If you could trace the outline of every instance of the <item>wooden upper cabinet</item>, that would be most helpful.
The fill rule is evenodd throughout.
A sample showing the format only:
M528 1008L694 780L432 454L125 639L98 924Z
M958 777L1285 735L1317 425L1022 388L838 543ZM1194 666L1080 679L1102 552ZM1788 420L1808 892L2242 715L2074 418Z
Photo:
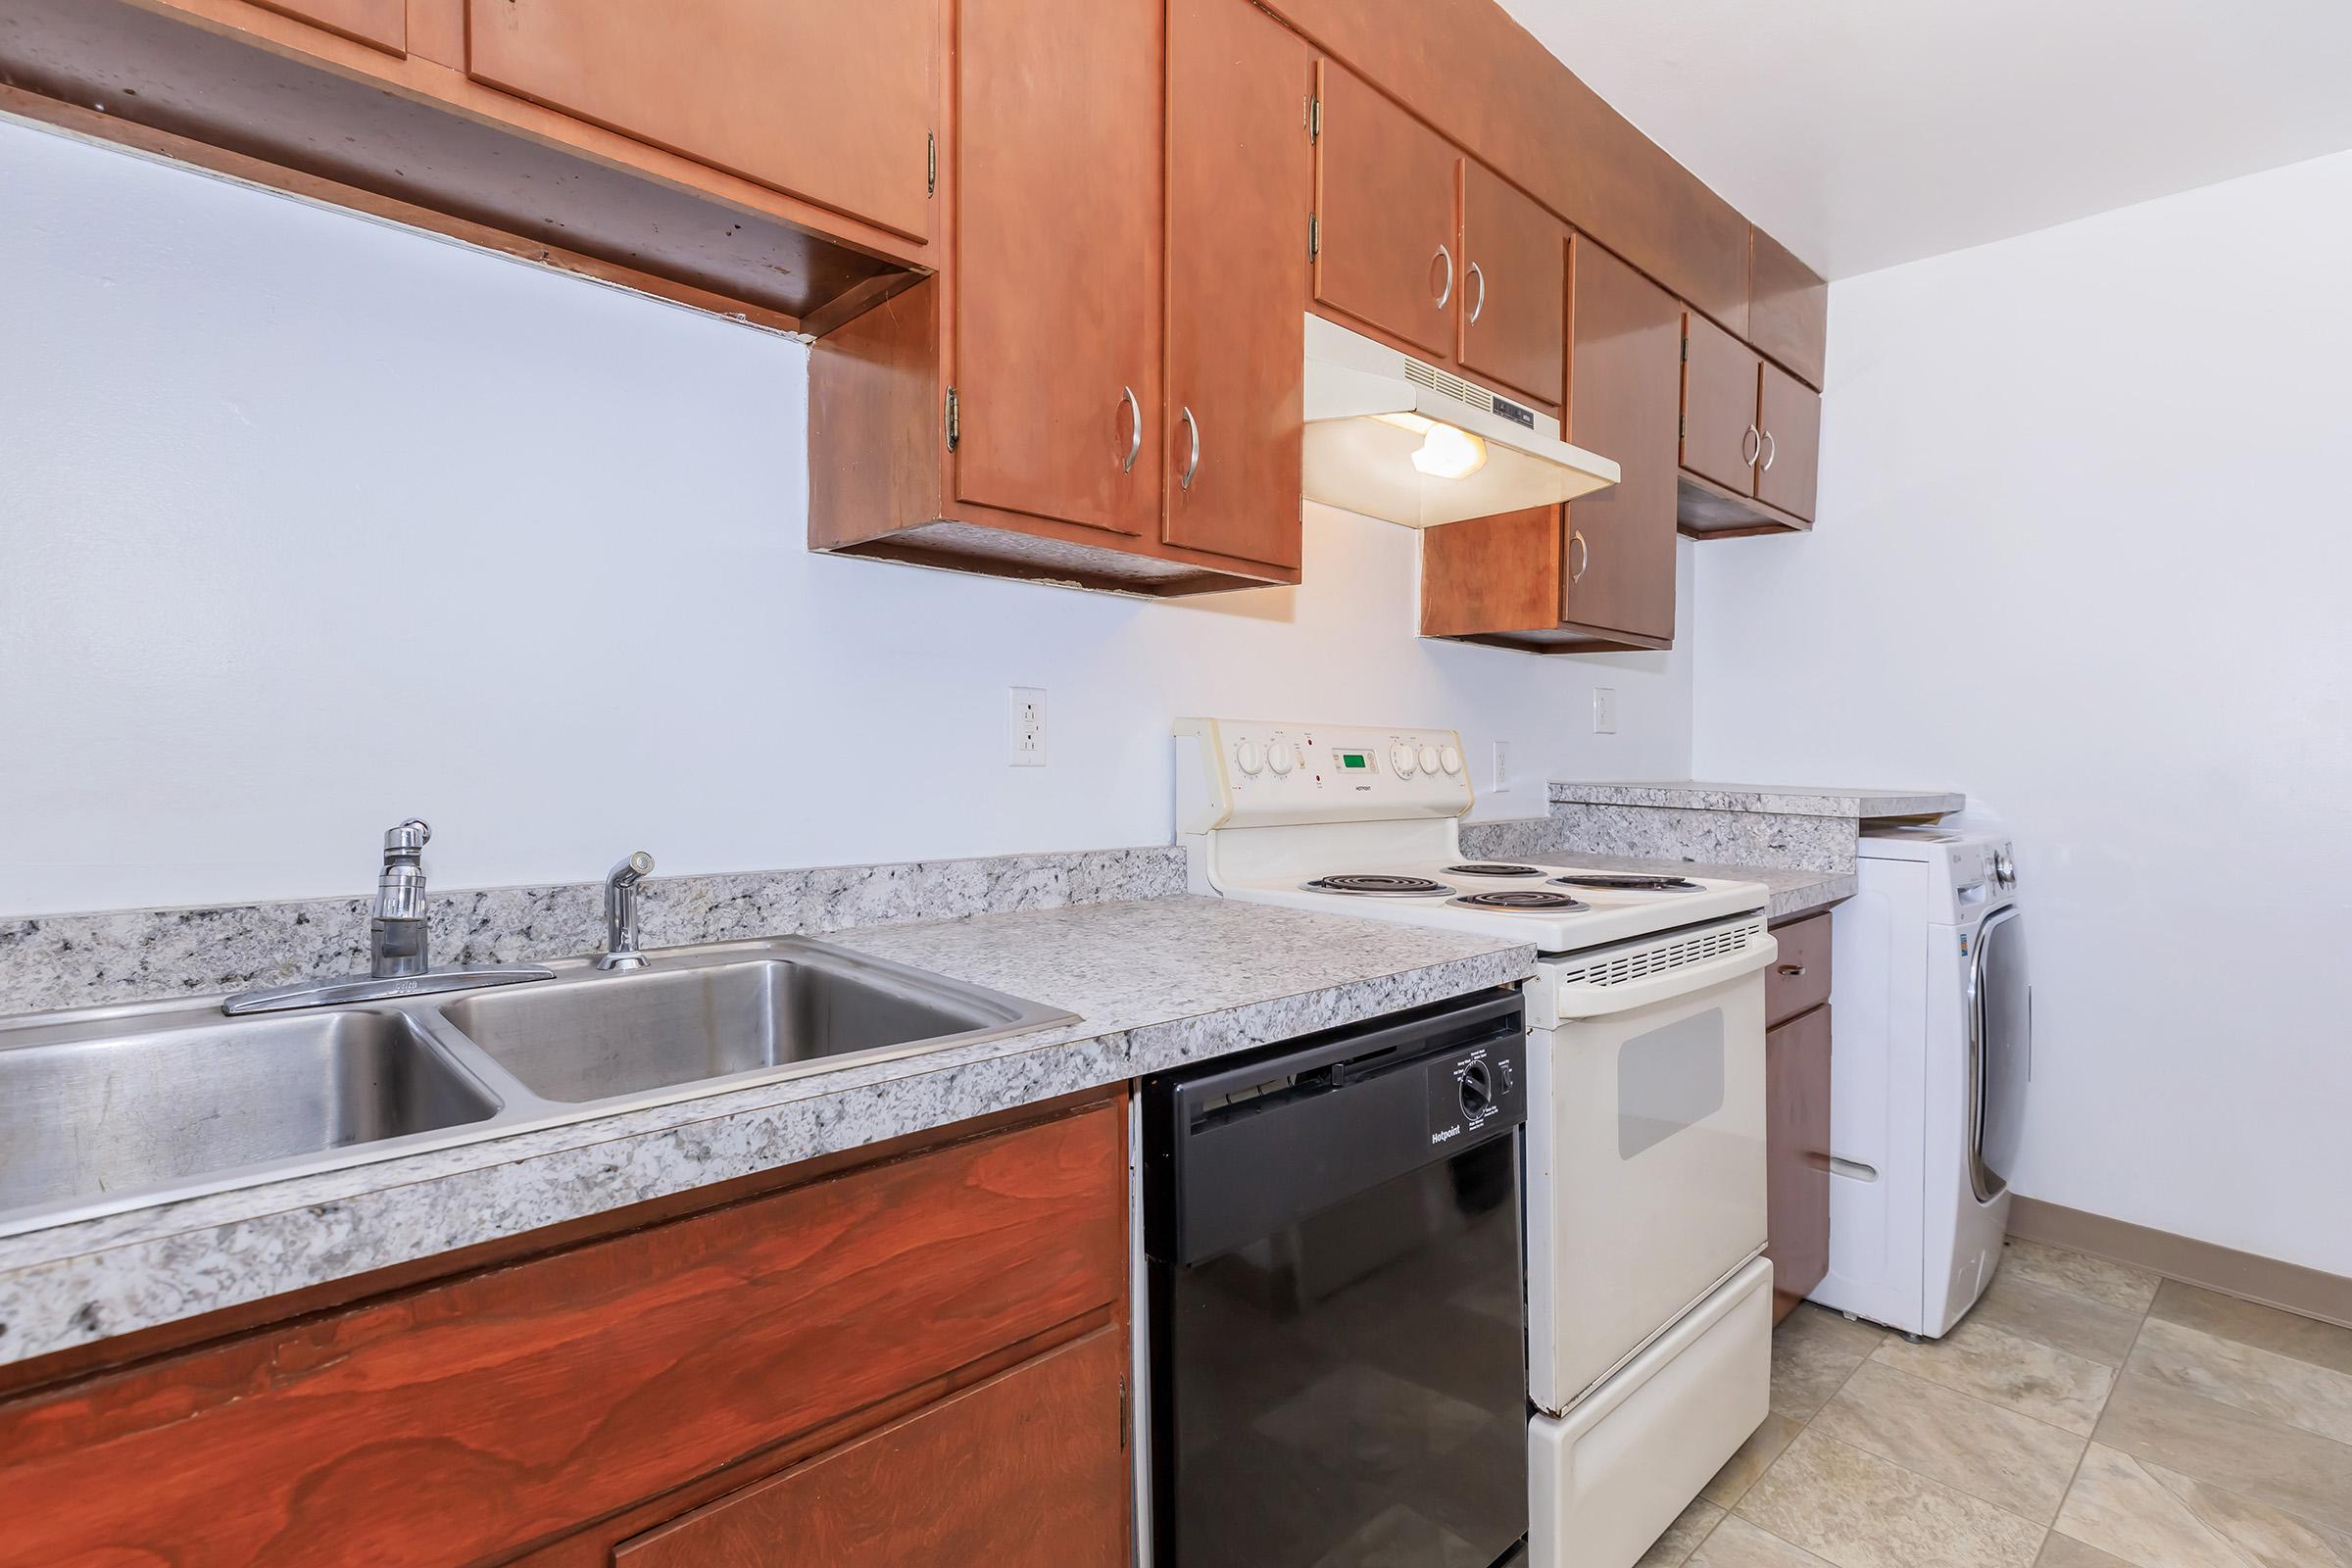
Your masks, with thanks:
M256 0L264 8L398 55L407 53L407 0Z
M1827 282L1761 229L1751 231L1749 275L1750 291L1747 341L1814 388L1823 387L1826 364Z
M1563 275L1567 230L1544 208L1476 162L1463 165L1461 320L1459 361L1466 373L1483 377L1549 407L1561 398L1563 367Z
M1682 306L1675 298L1581 234L1569 244L1568 321L1570 344L1564 425L1567 440L1617 461L1623 473L1619 484L1569 504L1562 612L1564 621L1625 633L1631 639L1665 645L1674 638Z
M931 234L930 157L939 10L937 0L696 0L687 5L649 5L640 0L468 0L468 74L479 81L913 239ZM302 0L312 11L374 9L368 0Z
M965 502L1130 534L1156 534L1160 517L1162 440L1162 17L1157 0L960 0L954 375L958 399L957 495Z
M1450 361L1456 349L1455 324L1463 281L1457 230L1457 172L1461 158L1444 138L1360 79L1327 61L1318 63L1319 136L1316 146L1315 209L1320 232L1313 271L1313 297L1320 305L1377 328L1440 361Z
M1756 470L1756 496L1761 501L1807 522L1814 518L1819 472L1820 396L1776 367L1766 364L1762 368L1758 423L1763 445Z
M1123 1568L1129 1560L1128 1469L1124 1447L1123 1377L1128 1367L1124 1336L1113 1326L1065 1346L780 1475L739 1492L614 1548L612 1568Z
M1696 312L1684 312L1684 355L1680 466L1741 496L1752 496L1761 444L1758 416L1760 360L1754 352Z
M1286 566L1299 565L1305 224L1312 202L1312 156L1301 110L1311 86L1312 58L1304 42L1245 0L1171 0L1168 11L1166 478L1163 539L1172 544Z

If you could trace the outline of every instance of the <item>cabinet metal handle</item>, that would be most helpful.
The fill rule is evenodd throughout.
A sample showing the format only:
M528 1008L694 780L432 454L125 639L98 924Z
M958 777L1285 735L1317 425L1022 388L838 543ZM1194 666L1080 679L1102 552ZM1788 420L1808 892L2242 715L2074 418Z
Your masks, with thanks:
M1785 964L1779 966L1778 971L1782 976L1792 979L1801 978L1806 972L1806 966L1801 964L1790 965Z
M1200 465L1201 448L1201 437L1200 423L1188 405L1182 411L1182 417L1190 432L1190 455L1180 479L1180 487L1189 490Z
M1143 438L1143 425L1139 401L1131 386L1123 388L1123 399L1129 410L1131 420L1131 437L1128 449L1122 464L1122 472L1131 472L1140 454Z
M1469 310L1467 319L1474 324L1481 316L1487 293L1485 277L1480 264L1473 262L1467 267L1467 276L1478 284L1475 301Z
M1444 286L1436 301L1436 309L1444 310L1449 302L1454 288L1454 264L1448 248L1442 244L1436 252L1436 259L1442 260L1446 267Z
M1743 434L1741 448L1743 466L1754 466L1762 450L1762 436L1757 426L1751 424Z
M1590 564L1590 550L1588 542L1580 531L1572 530L1570 542L1576 556L1569 575L1571 584L1580 581Z
M1762 432L1762 446L1763 452L1761 469L1766 472L1772 467L1777 455L1777 440L1771 431L1767 430Z

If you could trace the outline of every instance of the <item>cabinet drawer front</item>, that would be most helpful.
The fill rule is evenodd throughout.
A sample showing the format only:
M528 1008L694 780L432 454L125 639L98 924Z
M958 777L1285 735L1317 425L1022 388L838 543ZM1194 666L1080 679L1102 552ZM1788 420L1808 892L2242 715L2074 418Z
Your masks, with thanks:
M614 1568L1118 1568L1127 1561L1128 1525L1122 1380L1128 1363L1124 1332L1106 1327L824 1454L615 1547Z
M168 1561L179 1568L342 1563L436 1568L497 1556L662 1492L1117 1299L1125 1274L1124 1115L1108 1106L883 1164L25 1397L0 1408L0 1563Z
M1829 1000L1831 991L1831 914L1824 912L1775 929L1774 934L1780 946L1779 959L1767 973L1767 1026L1776 1026Z
M928 158L938 11L935 0L699 0L689 5L648 5L639 0L469 0L468 74L475 79L715 168L919 240L931 231Z

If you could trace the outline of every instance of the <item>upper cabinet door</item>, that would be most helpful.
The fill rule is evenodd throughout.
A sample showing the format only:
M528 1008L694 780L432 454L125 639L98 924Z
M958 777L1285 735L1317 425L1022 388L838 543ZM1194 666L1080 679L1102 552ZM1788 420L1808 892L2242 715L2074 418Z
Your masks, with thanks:
M1814 518L1819 469L1820 396L1776 367L1767 364L1762 368L1759 423L1763 448L1757 466L1757 499L1809 522Z
M1162 17L1158 0L960 0L953 375L958 398L957 495L968 503L1134 534L1157 531L1160 513L1162 262ZM1053 42L1083 39L1083 49Z
M1288 567L1299 565L1305 222L1312 203L1312 155L1301 114L1312 76L1305 43L1246 0L1171 0L1168 15L1168 300L1164 540L1172 544Z
M407 53L407 0L258 0L262 7L398 55Z
M1755 470L1762 445L1758 416L1760 361L1755 353L1696 312L1684 311L1684 352L1680 466L1742 496L1754 495Z
M1569 504L1562 615L1569 622L1663 641L1674 637L1682 307L1675 298L1581 234L1569 244L1568 323L1571 347L1566 389L1565 438L1618 462L1621 483Z
M640 0L469 0L468 72L477 80L917 240L931 234L929 172L938 20L937 0L699 0L687 5L649 5ZM363 9L357 0L339 0L334 9ZM304 0L312 10L328 10L322 0Z
M1367 84L1329 62L1318 62L1321 130L1317 145L1315 207L1320 226L1313 280L1314 298L1320 304L1373 325L1446 363L1454 356L1456 316L1463 291L1456 218L1457 154L1450 144Z
M1460 363L1464 368L1549 407L1562 393L1564 270L1567 231L1547 211L1476 162L1463 165Z

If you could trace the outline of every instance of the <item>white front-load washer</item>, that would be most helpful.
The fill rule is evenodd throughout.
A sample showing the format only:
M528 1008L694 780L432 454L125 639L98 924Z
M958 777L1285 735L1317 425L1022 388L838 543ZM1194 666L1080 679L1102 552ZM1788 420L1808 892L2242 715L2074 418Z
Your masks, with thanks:
M2032 1063L2032 1002L2012 846L2003 834L1960 828L1866 827L1859 842L1857 894L1833 916L1832 1189L1830 1265L1812 1300L1915 1335L1939 1338L1982 1297L1999 1262L2010 1201L2009 1180L2022 1140Z

